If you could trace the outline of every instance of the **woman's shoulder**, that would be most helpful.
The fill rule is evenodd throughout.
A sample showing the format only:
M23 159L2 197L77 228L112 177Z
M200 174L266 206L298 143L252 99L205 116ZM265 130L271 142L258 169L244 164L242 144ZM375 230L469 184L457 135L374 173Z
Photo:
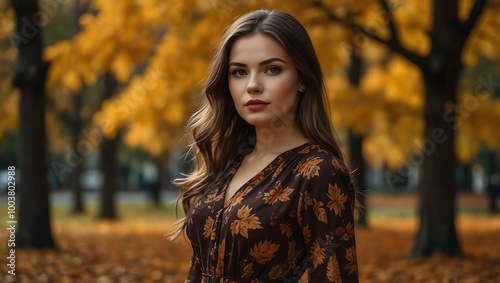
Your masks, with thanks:
M309 166L316 165L326 169L330 169L336 171L348 172L348 170L340 158L336 156L324 147L318 144L313 142L309 142L297 152L301 156L302 164L306 163Z

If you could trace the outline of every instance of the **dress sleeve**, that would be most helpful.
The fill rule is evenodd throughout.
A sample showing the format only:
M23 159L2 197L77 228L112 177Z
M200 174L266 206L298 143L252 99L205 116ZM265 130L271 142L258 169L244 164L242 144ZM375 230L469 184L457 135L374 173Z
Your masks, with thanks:
M197 283L202 281L202 273L199 262L198 261L196 257L193 253L189 269L187 277L185 281L185 283Z
M355 193L349 175L336 160L325 159L313 170L307 170L308 174L301 191L297 211L297 219L301 228L305 244L306 258L303 264L303 268L308 270L309 276L308 282L358 282L358 276L355 239L353 218L355 201Z

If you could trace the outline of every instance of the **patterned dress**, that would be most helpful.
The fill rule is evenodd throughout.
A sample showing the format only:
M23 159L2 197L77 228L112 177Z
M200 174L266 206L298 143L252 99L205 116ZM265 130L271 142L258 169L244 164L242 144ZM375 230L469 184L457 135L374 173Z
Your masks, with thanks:
M307 269L310 282L358 282L355 237L353 219L353 212L355 200L354 190L347 171L334 156L320 146L310 142L281 153L260 172L241 186L228 201L224 204L225 190L241 163L243 156L239 157L227 170L227 175L213 188L208 190L193 206L187 215L187 235L191 242L193 250L193 256L186 282L233 282L237 283L296 282Z

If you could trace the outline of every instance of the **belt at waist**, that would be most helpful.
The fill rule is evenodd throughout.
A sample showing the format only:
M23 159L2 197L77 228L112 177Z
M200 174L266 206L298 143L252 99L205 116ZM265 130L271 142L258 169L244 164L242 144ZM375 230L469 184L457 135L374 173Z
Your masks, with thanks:
M265 280L245 278L239 278L220 276L212 275L203 273L202 275L202 279L201 283L251 283L255 282L264 283L271 283L284 282L281 280Z

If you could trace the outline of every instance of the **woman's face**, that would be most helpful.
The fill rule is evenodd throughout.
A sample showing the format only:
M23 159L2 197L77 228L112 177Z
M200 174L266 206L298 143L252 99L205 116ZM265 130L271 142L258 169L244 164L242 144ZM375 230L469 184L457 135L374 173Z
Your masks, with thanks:
M260 33L254 33L237 39L233 44L229 56L229 89L237 111L246 122L257 127L266 127L271 128L284 123L287 124L293 122L298 100L299 90L303 92L303 87L292 59L276 40L270 36Z

